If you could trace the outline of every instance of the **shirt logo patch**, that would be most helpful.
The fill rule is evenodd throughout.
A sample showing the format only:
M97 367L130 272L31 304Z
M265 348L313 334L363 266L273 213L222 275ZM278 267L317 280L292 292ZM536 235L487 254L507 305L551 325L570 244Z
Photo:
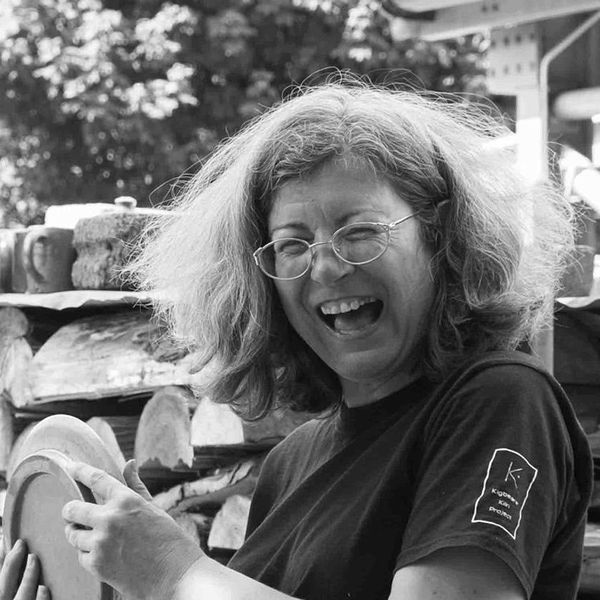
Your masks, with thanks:
M513 450L505 448L496 448L489 463L481 494L475 504L472 523L485 523L499 527L515 539L525 505L531 488L537 476L538 470L521 454Z

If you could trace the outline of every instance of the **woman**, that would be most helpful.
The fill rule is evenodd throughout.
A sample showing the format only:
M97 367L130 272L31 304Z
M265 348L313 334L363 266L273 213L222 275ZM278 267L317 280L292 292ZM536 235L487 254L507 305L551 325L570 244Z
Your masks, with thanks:
M172 302L160 306L178 335L204 351L203 363L216 365L210 393L214 400L231 402L257 416L277 403L327 414L300 427L272 451L264 463L252 503L246 542L226 568L207 557L181 534L170 518L150 504L133 469L127 474L128 488L87 465L73 464L72 475L106 499L100 506L71 501L64 508L67 538L78 551L83 566L130 598L359 600L575 598L591 479L591 459L585 437L561 388L534 358L514 349L531 338L550 318L558 280L572 244L569 206L550 186L528 186L516 170L512 154L496 141L506 132L470 107L412 93L333 83L309 90L268 112L219 149L192 180L167 223L161 223L137 265L144 287L168 290Z

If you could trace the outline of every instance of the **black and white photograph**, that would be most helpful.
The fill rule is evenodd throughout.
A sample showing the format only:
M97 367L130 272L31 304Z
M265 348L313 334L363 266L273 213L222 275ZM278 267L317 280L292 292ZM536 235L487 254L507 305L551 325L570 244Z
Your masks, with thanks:
M600 0L0 0L0 600L600 600Z

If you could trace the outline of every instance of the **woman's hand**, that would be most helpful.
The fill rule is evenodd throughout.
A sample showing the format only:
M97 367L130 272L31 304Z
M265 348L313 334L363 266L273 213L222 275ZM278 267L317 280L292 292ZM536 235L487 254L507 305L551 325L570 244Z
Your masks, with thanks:
M82 463L71 463L67 468L71 476L92 490L101 503L95 504L78 501L68 502L63 509L63 517L67 523L65 529L67 539L77 550L81 565L99 579L109 584L127 598L145 600L163 600L172 596L177 585L185 573L204 554L199 546L189 539L169 515L156 507L149 501L150 497L134 470L125 471L125 478L132 490L101 470Z
M0 571L0 600L50 600L49 590L44 586L39 584L39 578L40 574L39 563L36 556L32 554L27 555L27 545L21 540L17 540L12 548L3 558L2 567Z

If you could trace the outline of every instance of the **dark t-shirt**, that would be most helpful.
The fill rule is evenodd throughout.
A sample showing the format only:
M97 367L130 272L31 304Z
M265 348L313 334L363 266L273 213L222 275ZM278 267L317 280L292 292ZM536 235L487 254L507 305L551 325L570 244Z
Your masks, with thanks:
M302 600L387 600L395 571L441 548L472 545L493 553L512 569L529 597L539 600L567 600L575 598L580 567L586 510L591 492L592 473L591 458L586 438L562 390L537 362L522 353L498 351L458 371L442 385L434 386L424 378L373 404L356 408L343 408L335 415L305 424L291 434L271 452L264 463L252 503L246 542L229 563L232 568Z

